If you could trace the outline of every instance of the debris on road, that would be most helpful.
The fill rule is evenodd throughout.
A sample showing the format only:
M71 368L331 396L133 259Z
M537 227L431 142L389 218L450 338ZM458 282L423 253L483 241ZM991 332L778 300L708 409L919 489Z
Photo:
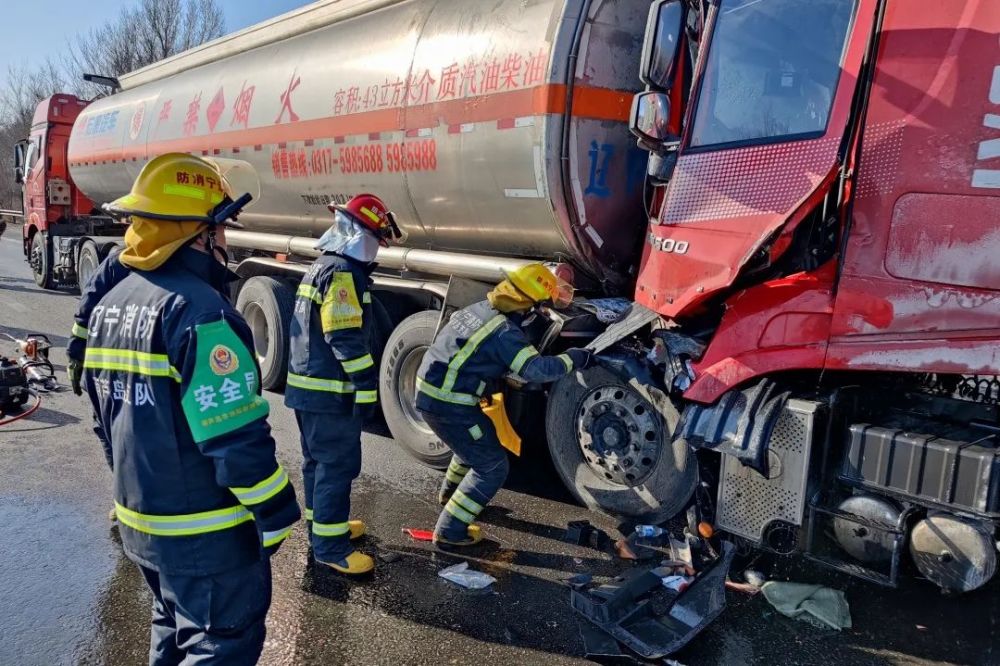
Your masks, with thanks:
M660 659L682 648L721 614L725 606L725 582L735 551L733 544L722 542L722 555L714 559L699 561L697 574L690 580L676 572L685 570L682 563L669 561L668 566L632 570L608 584L592 588L571 589L571 606L583 617L628 648L647 659Z
M678 593L683 592L691 583L693 579L691 577L683 575L670 575L662 578L662 583L665 588L672 590Z
M591 583L593 579L593 576L589 574L576 574L566 580L567 585L574 589L582 589Z
M581 621L579 625L579 631L584 644L585 657L590 660L595 660L599 659L603 662L609 659L617 660L626 657L619 643L615 638L589 622Z
M761 587L767 601L782 615L809 623L820 628L840 630L853 627L848 603L843 592L820 585L789 582L769 581Z
M611 546L611 538L606 532L594 526L587 520L576 520L568 522L566 531L563 538L564 541L575 545L585 546L602 551L609 551Z
M475 590L484 589L496 581L496 579L488 574L470 569L467 561L453 565L439 571L438 575L443 578L462 587Z
M746 583L757 588L761 588L767 581L766 577L760 572L752 569L748 569L743 572L743 576Z
M413 539L417 541L431 542L433 539L433 532L429 530L425 530L413 528L403 528L402 532L408 535Z
M636 554L626 539L620 539L615 542L615 550L619 558L627 560L637 560L638 558Z
M760 588L748 583L740 583L729 580L727 580L725 584L726 589L746 594L752 596L753 596L761 592Z

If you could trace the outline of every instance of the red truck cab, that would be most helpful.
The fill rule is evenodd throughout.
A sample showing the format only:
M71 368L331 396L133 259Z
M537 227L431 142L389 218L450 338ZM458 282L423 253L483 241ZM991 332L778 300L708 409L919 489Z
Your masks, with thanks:
M77 118L89 102L67 94L57 94L39 102L33 117L29 137L15 145L15 180L22 185L22 208L24 215L22 238L25 257L31 266L36 283L44 288L84 282L110 246L122 233L122 228L103 215L73 182L69 169L67 150L70 134Z

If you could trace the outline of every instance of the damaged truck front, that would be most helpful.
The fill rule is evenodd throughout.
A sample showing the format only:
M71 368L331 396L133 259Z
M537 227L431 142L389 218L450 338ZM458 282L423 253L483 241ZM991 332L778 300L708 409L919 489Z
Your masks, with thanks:
M994 135L1000 124L999 5L970 1L920 7L896 0L715 0L705 3L655 2L646 35L642 75L647 88L633 103L632 130L650 153L647 200L652 209L631 312L591 343L602 351L603 365L564 379L550 392L546 427L554 462L567 485L589 506L645 520L669 519L690 503L719 530L778 554L795 553L877 583L893 586L910 569L947 591L968 591L984 585L995 573L1000 505L998 289L996 214L999 183ZM696 63L690 88L685 80L687 61Z

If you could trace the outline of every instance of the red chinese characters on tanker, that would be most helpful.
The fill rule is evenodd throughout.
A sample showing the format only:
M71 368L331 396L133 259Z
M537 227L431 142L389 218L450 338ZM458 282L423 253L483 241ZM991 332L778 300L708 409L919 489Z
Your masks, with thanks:
M493 55L469 59L463 62L454 62L434 72L426 68L421 72L417 70L405 77L387 78L381 82L365 85L357 85L336 89L332 109L334 116L349 115L374 110L419 105L472 96L488 95L530 87L544 83L547 72L548 53L544 48L527 54L509 53L502 56Z
M271 154L272 173L276 179L298 179L334 175L425 172L437 170L437 142L433 138L415 141L395 142L385 144L375 143L327 148L275 149Z

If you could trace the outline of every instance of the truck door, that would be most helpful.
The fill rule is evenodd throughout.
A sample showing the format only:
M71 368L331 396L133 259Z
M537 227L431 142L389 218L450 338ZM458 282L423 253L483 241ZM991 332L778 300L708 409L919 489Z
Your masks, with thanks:
M870 40L877 0L719 0L712 4L707 23L707 45L700 56L695 86L676 167L659 216L648 234L635 300L667 317L677 317L732 284L748 263L755 261L784 225L802 218L812 197L832 181L840 165L841 146L850 117L861 64Z
M23 184L22 188L23 198L23 208L26 223L25 227L26 231L32 225L43 228L46 222L45 193L45 161L40 159L44 137L44 131L37 131L26 141L21 144Z
M837 369L851 369L994 374L1000 371L1000 272L997 214L1000 194L1000 3L969 0L962 2L928 3L916 11L906 2L890 2L885 14L867 115L864 123L852 220L837 298L827 366Z

